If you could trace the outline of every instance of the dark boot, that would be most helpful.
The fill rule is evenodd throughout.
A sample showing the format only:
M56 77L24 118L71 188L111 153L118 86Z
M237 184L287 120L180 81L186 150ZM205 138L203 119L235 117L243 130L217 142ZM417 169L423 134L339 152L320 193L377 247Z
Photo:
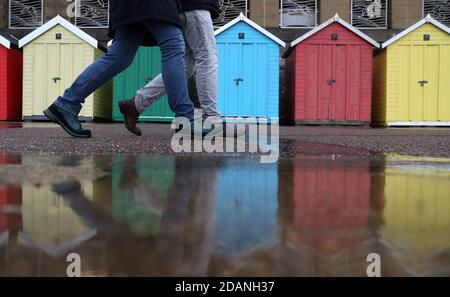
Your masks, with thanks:
M77 138L91 138L92 134L89 130L82 129L81 123L79 121L78 116L77 116L58 107L53 103L49 108L44 111L44 113L47 117L51 121L58 124L70 135Z
M125 100L119 101L119 109L121 113L124 117L124 123L127 130L134 134L138 136L142 136L142 132L136 125L138 121L140 114L136 108L134 101L134 99L128 99L130 100Z

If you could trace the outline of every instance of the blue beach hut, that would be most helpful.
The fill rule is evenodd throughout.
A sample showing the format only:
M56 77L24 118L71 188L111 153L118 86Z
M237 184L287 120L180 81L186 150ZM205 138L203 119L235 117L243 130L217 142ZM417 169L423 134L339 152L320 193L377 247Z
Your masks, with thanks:
M280 46L285 48L285 43L269 32L241 14L240 16L219 29L215 32L219 55L219 108L225 118L246 117L255 117L272 121L278 121L279 115L279 78L280 56Z

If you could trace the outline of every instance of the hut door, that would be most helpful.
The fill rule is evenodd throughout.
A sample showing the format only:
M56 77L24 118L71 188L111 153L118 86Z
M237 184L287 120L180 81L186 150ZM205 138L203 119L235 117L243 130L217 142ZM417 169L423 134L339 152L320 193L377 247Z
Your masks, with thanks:
M50 43L48 44L38 44L34 45L35 72L34 73L34 95L33 114L37 115L42 114L42 110L48 106L60 95L59 90L60 81L58 80L59 76L59 45Z
M268 64L269 48L267 44L245 43L230 43L226 44L218 44L219 54L227 53L227 63L224 63L219 69L221 79L221 83L219 87L219 109L227 116L245 116L250 117L267 116L268 110L268 98L269 88L268 83L269 79Z
M401 102L401 110L409 111L409 114L403 114L402 119L415 122L428 121L438 121L439 79L439 67L435 67L439 64L439 45L431 45L429 46L410 46L410 55L405 55L400 64L401 69L408 69L407 66L411 67L410 72L409 79L404 79L400 78Z
M333 45L309 45L307 49L308 80L307 91L307 117L311 120L334 121L359 120L359 112L361 81L361 71L360 66L361 46ZM316 73L314 63L319 59L319 72ZM318 85L319 93L315 92ZM353 59L348 59L350 55ZM316 101L318 106L316 111Z

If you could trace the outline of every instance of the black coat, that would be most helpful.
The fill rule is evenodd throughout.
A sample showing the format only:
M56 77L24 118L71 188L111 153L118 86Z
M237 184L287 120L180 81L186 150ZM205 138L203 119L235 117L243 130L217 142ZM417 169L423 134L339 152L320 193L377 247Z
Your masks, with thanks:
M115 31L119 26L130 24L144 22L142 21L154 20L166 22L181 26L179 18L179 14L181 7L179 0L110 0L110 19L109 36L114 39ZM156 44L155 40L149 33L144 40L143 45L151 46Z
M213 18L215 18L219 16L220 9L219 6L219 0L181 0L182 4L182 10L184 11L201 10L208 10L210 11Z

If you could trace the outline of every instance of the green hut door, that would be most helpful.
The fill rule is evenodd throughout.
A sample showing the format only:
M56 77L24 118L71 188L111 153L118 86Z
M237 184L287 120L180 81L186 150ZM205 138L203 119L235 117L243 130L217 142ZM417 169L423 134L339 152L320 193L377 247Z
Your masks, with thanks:
M123 121L123 117L120 112L118 106L118 100L127 99L134 97L136 91L146 85L148 81L149 81L161 73L161 55L158 47L141 47L138 52L131 66L114 78L114 90L113 119L116 121ZM140 120L143 121L166 122L172 121L174 115L169 107L167 97L164 97L159 100L150 106L148 110L141 115Z

